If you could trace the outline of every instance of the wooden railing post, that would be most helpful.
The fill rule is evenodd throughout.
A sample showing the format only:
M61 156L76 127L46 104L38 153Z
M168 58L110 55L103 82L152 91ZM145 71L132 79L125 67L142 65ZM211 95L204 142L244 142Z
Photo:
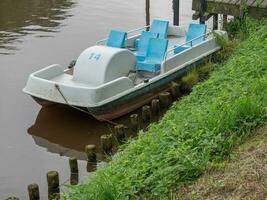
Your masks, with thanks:
M179 15L180 11L179 13L180 7L180 0L173 0L173 10L174 14L173 19L173 24L177 26L179 26Z
M199 3L200 7L199 9L200 13L200 24L205 24L205 16L204 16L206 9L206 0L200 0L200 5Z

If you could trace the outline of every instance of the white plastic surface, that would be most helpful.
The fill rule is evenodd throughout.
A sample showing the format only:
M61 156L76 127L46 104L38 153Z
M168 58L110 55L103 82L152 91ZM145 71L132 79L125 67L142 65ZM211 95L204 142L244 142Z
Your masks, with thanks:
M84 83L88 84L92 86L98 86L107 83L120 77L127 76L130 70L133 70L135 65L136 60L134 55L131 51L124 49L115 48L103 46L94 46L84 50L78 58L76 64L74 68L73 81Z

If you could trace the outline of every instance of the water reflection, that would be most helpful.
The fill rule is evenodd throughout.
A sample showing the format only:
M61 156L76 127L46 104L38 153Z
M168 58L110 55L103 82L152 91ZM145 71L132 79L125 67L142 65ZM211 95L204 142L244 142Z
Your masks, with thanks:
M84 152L84 147L89 144L94 144L97 146L97 150L99 150L100 140L100 136L104 134L112 133L112 126L106 123L100 122L89 116L83 113L67 107L60 105L53 105L51 106L47 106L42 108L39 113L33 126L28 129L29 134L31 134L35 142L39 146L44 147L50 152L70 157L74 156L80 160L86 160L86 156Z
M70 16L68 13L69 10L74 4L73 0L18 0L1 0L0 3L0 49L4 49L6 51L2 52L0 50L0 54L10 54L13 49L14 51L17 47L13 46L12 43L16 42L20 42L19 37L38 32L42 32L36 37L50 37L52 36L44 33L52 32L56 32L61 24L63 20Z

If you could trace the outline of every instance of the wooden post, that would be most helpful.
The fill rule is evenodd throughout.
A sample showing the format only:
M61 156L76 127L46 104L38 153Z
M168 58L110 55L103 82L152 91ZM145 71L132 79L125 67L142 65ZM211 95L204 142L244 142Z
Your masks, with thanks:
M213 14L213 30L218 30L218 14Z
M149 123L150 123L151 119L151 111L150 106L146 105L142 107L142 116L143 124L146 125Z
M146 26L149 26L150 24L150 0L146 0L145 10L146 14ZM147 32L149 29L150 28L147 28Z
M101 147L103 152L107 154L110 154L112 151L112 147L113 145L112 140L112 136L111 134L109 135L102 135L101 138Z
M227 22L227 15L223 15L223 30L227 29L226 28Z
M79 182L78 166L78 162L76 158L72 157L73 158L69 158L69 164L71 173L70 174L70 184L73 185L77 185Z
M163 92L159 94L159 98L160 104L162 108L168 108L170 104L170 93L168 92Z
M134 132L137 132L139 129L139 115L137 114L132 114L130 117L130 121L131 127Z
M36 184L32 184L28 185L28 188L29 200L40 200L39 189L38 185Z
M173 23L174 25L179 26L179 15L180 11L179 13L180 6L180 2L179 1L181 0L173 0L173 13L174 11Z
M70 170L72 174L77 174L78 172L78 162L76 158L74 157L70 158L69 157L69 162Z
M121 144L124 142L125 142L126 139L125 126L121 124L120 124L118 125L117 125L114 127L115 131L115 136L116 138L118 143Z
M181 94L180 89L180 85L178 83L174 82L172 82L171 91L173 101L174 100L178 99Z
M160 101L157 99L153 99L151 102L151 107L153 115L156 115L158 117L160 114Z
M70 176L70 184L73 185L77 185L79 182L79 174L77 173L71 173Z
M47 174L48 191L48 199L51 200L59 200L60 198L60 192L59 179L59 175L57 171L49 171Z
M97 168L97 163L95 162L96 163L92 162L87 162L87 172L92 172L96 170Z
M200 5L199 3L200 7L199 9L200 13L200 22L198 23L202 24L205 24L205 16L204 16L206 9L206 1L204 0L200 0Z
M85 154L86 152L88 162L95 162L97 161L96 152L96 145L86 145L85 148Z

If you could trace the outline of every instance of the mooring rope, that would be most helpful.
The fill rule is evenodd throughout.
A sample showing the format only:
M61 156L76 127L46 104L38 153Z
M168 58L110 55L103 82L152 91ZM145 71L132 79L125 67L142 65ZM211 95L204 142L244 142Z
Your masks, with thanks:
M110 121L110 120L99 117L97 117L88 111L86 111L78 107L74 106L69 103L67 99L62 92L58 84L55 84L55 87L58 91L64 100L67 105L75 109L87 114L88 115L92 116L97 119L97 118L110 124L115 126L120 124L117 123L112 121ZM87 110L89 109L87 108L86 108Z

